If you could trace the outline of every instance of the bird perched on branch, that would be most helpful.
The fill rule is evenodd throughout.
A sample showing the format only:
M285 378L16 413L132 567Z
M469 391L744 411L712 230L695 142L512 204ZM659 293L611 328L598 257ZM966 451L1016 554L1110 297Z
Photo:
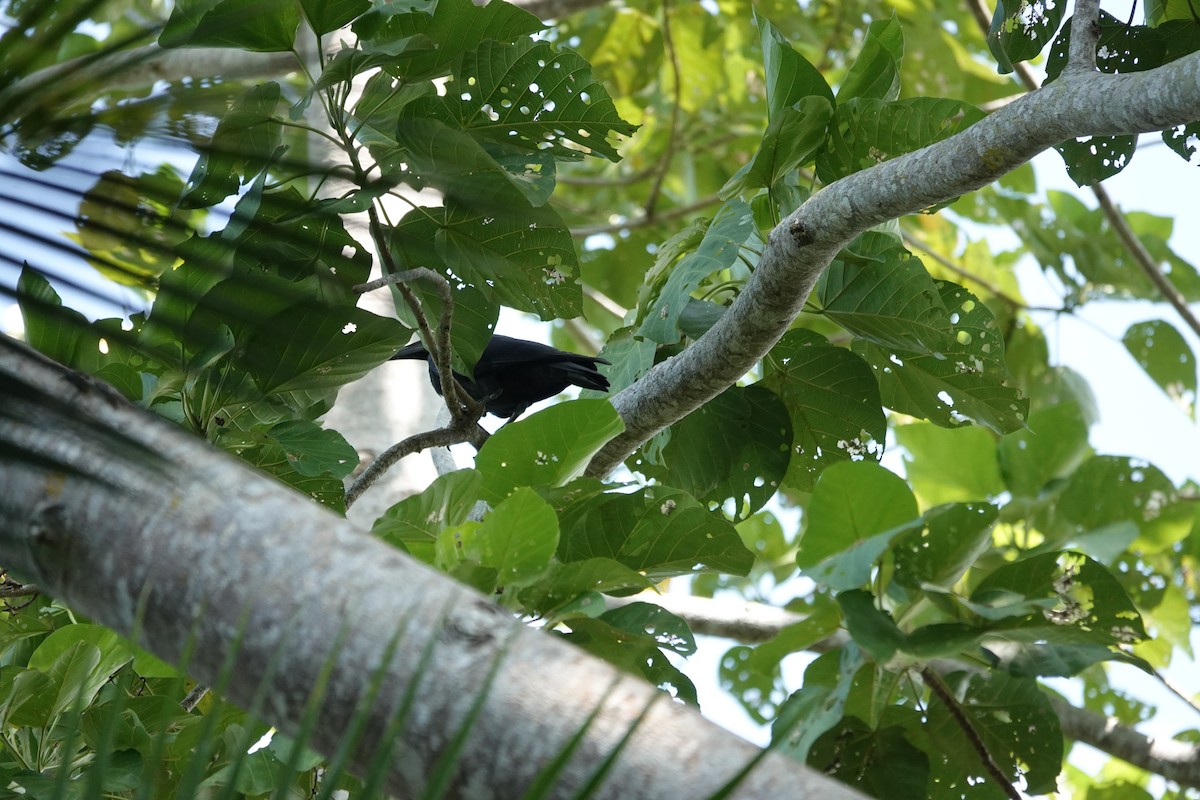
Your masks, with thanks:
M609 390L609 381L597 370L597 364L610 364L605 359L571 353L538 343L494 334L474 368L474 382L455 372L455 377L471 397L484 403L487 413L510 420L515 419L532 404L557 394L570 385L605 391ZM441 379L433 359L420 341L400 349L390 360L427 360L431 384L438 394L442 394Z

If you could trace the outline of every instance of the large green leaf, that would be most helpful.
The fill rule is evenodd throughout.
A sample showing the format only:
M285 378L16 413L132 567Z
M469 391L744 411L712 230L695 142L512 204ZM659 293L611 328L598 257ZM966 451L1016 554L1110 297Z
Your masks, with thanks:
M1034 680L994 672L986 674L957 673L945 678L957 708L950 709L939 698L931 703L927 730L934 750L945 759L935 765L933 779L946 788L937 797L959 797L973 785L993 780L980 763L976 747L963 733L962 714L992 758L1012 783L1022 776L1028 794L1043 794L1055 791L1057 776L1062 767L1063 740L1057 716L1048 698Z
M402 547L427 561L433 560L431 548L443 528L456 526L465 522L478 500L483 476L475 469L464 469L441 475L420 493L411 496L390 507L374 523L372 533L389 542Z
M759 509L775 495L788 468L792 443L791 423L788 410L775 393L761 386L731 388L672 426L670 440L662 452L662 465L644 464L639 469L658 482L683 489L702 501L724 507L735 517L745 519Z
M241 96L230 111L222 116L210 143L193 169L182 203L185 207L200 208L212 206L238 191L239 187L266 168L280 144L281 126L273 119L281 97L279 84L271 82L252 87Z
M801 329L788 332L775 346L764 361L765 374L763 383L779 395L791 415L792 435L792 456L783 483L791 488L809 492L823 470L831 464L854 459L881 457L886 431L886 423L879 399L878 386L867 364L858 356L843 348L830 346L820 335Z
M1116 659L1134 663L1143 662L1117 649L1147 638L1139 613L1118 581L1107 568L1082 554L1069 552L1051 552L1030 557L998 568L979 583L971 596L972 601L981 602L1002 594L1025 598L1041 605L1037 610L1005 619L987 634L982 645L1007 670L1018 675L1071 675L1098 661Z
M837 98L839 106L852 98L872 98L890 101L898 97L900 89L900 79L899 70L904 51L903 32L898 19L894 16L889 19L872 21L868 26L867 33L860 51L838 90Z
M290 309L265 322L260 333L247 344L240 360L254 376L262 392L267 395L304 390L334 390L361 377L390 358L407 338L407 330L397 322L358 308L335 309L313 306Z
M929 354L940 353L951 344L952 324L937 285L920 260L911 256L893 240L882 234L874 233L862 238L840 258L836 259L822 275L813 293L812 302L827 316L860 338L882 346Z
M1000 469L1009 490L1018 497L1037 497L1050 481L1065 477L1083 462L1092 453L1088 441L1088 421L1079 405L1073 402L1065 402L1032 412L1026 429L1016 431L1001 438L996 447Z
M742 200L734 199L725 202L712 220L695 250L682 258L674 267L655 301L647 308L638 335L663 344L676 343L680 337L677 323L690 295L708 275L734 265L741 247L754 233L754 222L748 206Z
M427 52L415 54L388 67L389 71L407 81L417 81L446 73L454 61L490 40L500 42L520 41L544 28L541 21L529 12L507 3L493 2L480 6L468 0L421 0L417 2L379 4L355 21L352 28L365 47L386 49L419 37L432 44Z
M781 109L770 121L758 150L752 159L734 174L722 188L719 195L724 199L762 188L772 188L798 166L809 161L824 143L826 130L834 112L828 100L818 95L804 98L794 106Z
M1142 368L1163 390L1166 395L1190 415L1194 415L1197 391L1197 367L1195 355L1187 342L1173 325L1162 320L1151 320L1131 325L1126 331L1122 340L1128 350Z
M623 423L609 402L601 399L586 399L561 403L504 426L487 441L476 458L476 466L483 475L481 498L494 505L504 499L518 486L560 486L581 475L594 454L608 441L623 430Z
M897 443L906 450L905 475L926 507L955 502L985 500L1001 495L1005 489L997 462L995 434L974 425L950 430L922 422L894 427Z
M582 290L576 278L577 258L570 234L557 213L549 205L538 209L525 208L484 212L475 211L447 200L446 208L414 209L393 229L392 243L410 266L423 266L449 271L460 281L471 285L489 299L494 299L512 308L537 314L543 319L577 317L582 307ZM431 263L426 259L435 255L440 263ZM434 242L434 252L430 253L429 242Z
M824 98L832 109L835 96L818 69L794 49L775 25L755 11L756 21L759 26L767 93L768 121L773 123L778 116L810 97Z
M875 562L894 537L910 527L920 524L916 500L903 480L874 462L843 462L829 466L818 480L809 503L805 527L798 542L796 564L815 580L840 589L852 589L865 583Z
M229 47L261 52L284 52L292 50L300 20L300 9L295 0L182 0L173 5L171 16L159 37L161 47Z
M455 68L455 79L447 84L446 104L452 117L472 135L515 146L532 153L546 151L559 159L576 160L592 154L616 161L620 158L615 146L637 129L620 118L606 89L592 78L590 66L575 52L555 48L550 42L522 38L510 43L487 41L464 55Z
M518 589L536 581L548 570L559 540L558 522L552 508L531 489L523 487L516 489L488 513L481 525L444 530L439 537L443 539L449 538L458 558L494 570L495 580L492 590Z
M754 557L745 547L735 529L721 514L708 511L689 495L679 490L656 486L633 493L609 493L591 496L560 511L561 539L558 556L567 562L598 558L612 558L654 580L701 571L713 571L742 575L748 573Z
M1012 382L1003 358L1004 346L995 318L987 307L962 287L946 282L938 282L943 302L951 315L954 335L945 351L934 354L914 354L898 349L889 350L868 342L855 342L854 350L864 356L875 372L884 404L900 412L928 419L938 425L954 427L973 421L1002 434L1024 427L1029 402Z
M818 176L827 183L897 156L920 149L964 130L983 118L984 114L969 104L953 99L923 97L894 101L870 98L862 98L842 103L840 96L835 120L829 127L830 136L828 146L820 152L816 162Z

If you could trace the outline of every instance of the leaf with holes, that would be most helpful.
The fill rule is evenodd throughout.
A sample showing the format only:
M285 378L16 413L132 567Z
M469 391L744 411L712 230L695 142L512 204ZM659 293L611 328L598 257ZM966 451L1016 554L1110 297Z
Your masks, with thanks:
M1013 384L1004 359L1004 343L994 317L988 308L960 285L938 281L943 303L951 314L954 336L946 350L932 355L883 348L873 343L856 341L852 349L864 357L875 371L884 405L900 412L927 419L945 427L956 427L974 421L1002 434L1024 428L1029 402Z
M487 40L463 56L454 69L455 78L447 84L444 104L451 117L474 137L510 144L532 152L547 151L559 159L578 160L587 155L599 155L614 161L620 160L615 146L637 128L621 119L606 89L593 79L589 64L574 52L557 49L548 42L523 38L510 43Z
M1197 367L1195 355L1187 342L1174 326L1162 320L1152 320L1131 325L1121 340L1142 369L1163 389L1167 396L1190 415L1194 415L1197 391Z
M775 495L788 468L792 434L788 410L773 391L761 386L732 387L672 426L670 439L662 454L662 467L646 463L641 468L645 474L663 484L684 489L701 501L720 506L732 503L729 513L740 519L748 518Z
M833 464L854 459L879 460L886 432L886 423L879 396L878 386L869 366L857 355L845 349L829 345L824 338L810 331L799 329L789 332L773 347L764 362L765 377L762 383L777 393L790 413L793 436L792 455L783 483L792 488L809 492L823 470Z

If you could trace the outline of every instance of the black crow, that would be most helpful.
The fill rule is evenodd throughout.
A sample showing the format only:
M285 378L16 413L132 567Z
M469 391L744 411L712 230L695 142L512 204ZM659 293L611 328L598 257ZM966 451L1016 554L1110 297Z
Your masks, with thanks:
M567 352L538 343L494 334L474 368L474 382L455 372L455 377L471 397L484 403L488 413L511 420L523 413L531 404L555 395L571 385L604 391L609 390L609 382L597 369L597 364L610 364L607 360ZM422 359L427 361L431 383L438 394L442 394L441 380L433 359L421 342L417 341L399 350L390 360Z

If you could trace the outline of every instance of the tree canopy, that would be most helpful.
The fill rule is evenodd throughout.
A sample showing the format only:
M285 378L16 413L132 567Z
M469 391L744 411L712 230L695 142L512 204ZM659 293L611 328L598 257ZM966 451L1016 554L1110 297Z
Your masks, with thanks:
M1132 664L1152 680L1190 657L1200 543L1197 489L1136 458L1093 450L1094 389L1049 353L1046 321L1102 302L1153 301L1155 314L1124 332L1128 356L1194 420L1200 272L1169 245L1174 219L1121 210L1100 182L1124 170L1153 133L1187 165L1200 148L1200 21L1190 3L1146 3L1138 19L1118 19L1093 0L1065 4L734 0L704 2L257 0L7 2L0 44L0 195L14 214L0 221L0 259L31 350L5 339L0 364L0 540L6 602L0 622L0 794L54 797L222 796L471 795L485 779L496 796L774 796L790 781L813 795L831 791L821 772L868 796L976 799L1046 794L1181 797L1200 789L1196 735L1159 743L1135 729L1156 711L1110 681L1109 664ZM555 346L603 356L612 394L589 391L486 433L475 425L483 408L446 381L446 424L406 439L372 465L322 418L354 384L419 335L443 374L471 375L505 308L550 323ZM771 726L770 756L716 743L673 706L698 704L687 663L698 631L733 637L717 679L755 721ZM377 518L369 548L339 519L395 460L448 443L471 443L478 454ZM1031 258L1061 289L1054 309L1031 307L1013 269ZM1040 190L1029 159L1056 149L1080 195ZM113 285L134 293L145 306L99 319L62 298L105 298ZM1092 743L1114 759L1091 775L1068 765L1072 741ZM644 593L683 580L697 603L658 603ZM632 689L555 638L659 689ZM798 687L784 680L784 658L817 651ZM703 600L740 602L741 619L714 623ZM361 305L370 291L390 291L395 308L382 315ZM455 696L467 703L440 729L432 716ZM1069 677L1077 694L1064 699L1042 681ZM415 564L427 565L479 593L452 588ZM887 451L903 454L901 475L880 463ZM404 580L384 615L388 575ZM218 689L202 699L186 675ZM787 594L786 615L764 602Z

